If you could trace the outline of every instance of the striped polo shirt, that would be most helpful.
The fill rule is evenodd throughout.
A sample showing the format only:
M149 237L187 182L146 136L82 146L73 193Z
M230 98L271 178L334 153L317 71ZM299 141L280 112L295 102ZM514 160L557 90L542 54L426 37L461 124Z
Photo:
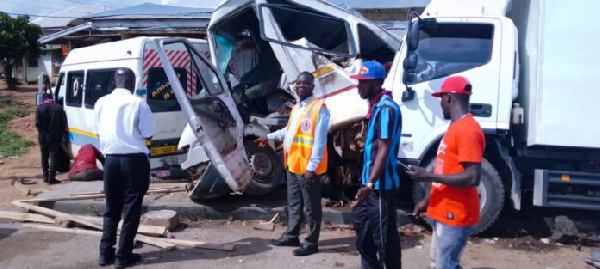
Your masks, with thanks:
M390 147L387 155L386 162L381 178L378 179L375 185L375 189L380 189L381 179L385 179L385 189L399 188L400 184L399 177L399 170L397 166L398 159L397 155L399 150L402 121L401 114L399 106L395 103L389 94L383 94L374 104L370 109L370 116L368 120L368 126L366 139L364 149L364 163L361 177L363 185L366 185L378 150L376 142L377 139L386 140L391 139Z

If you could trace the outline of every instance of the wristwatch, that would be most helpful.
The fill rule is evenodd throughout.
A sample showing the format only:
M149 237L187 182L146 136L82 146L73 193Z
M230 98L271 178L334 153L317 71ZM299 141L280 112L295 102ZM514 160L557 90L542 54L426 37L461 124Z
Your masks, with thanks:
M374 183L368 182L366 185L368 189L373 190L374 188Z

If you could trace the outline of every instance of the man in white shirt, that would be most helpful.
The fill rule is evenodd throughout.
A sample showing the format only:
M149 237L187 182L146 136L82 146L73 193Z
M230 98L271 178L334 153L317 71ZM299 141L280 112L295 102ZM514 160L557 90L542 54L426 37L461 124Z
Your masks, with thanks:
M125 268L141 262L143 257L132 252L134 240L139 225L143 198L149 186L149 178L150 166L148 156L149 150L144 142L154 135L156 127L149 106L141 99L132 95L135 85L135 74L129 68L119 68L115 73L114 77L116 88L112 93L99 99L95 105L96 132L100 140L100 150L106 157L103 176L106 199L106 210L104 216L103 233L100 246L99 266L105 266L114 263L115 268ZM118 224L123 212L124 218L118 248L115 256L115 248Z

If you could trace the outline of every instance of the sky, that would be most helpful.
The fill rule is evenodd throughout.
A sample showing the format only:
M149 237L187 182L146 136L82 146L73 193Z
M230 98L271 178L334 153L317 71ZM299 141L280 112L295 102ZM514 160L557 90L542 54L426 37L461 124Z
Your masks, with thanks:
M187 0L186 1L182 0L96 0L92 1L86 0L52 0L48 1L34 0L0 0L0 12L34 15L50 15L70 7L77 5L101 5L114 8L120 8L137 5L144 3L148 3L170 5L190 6L190 4L195 7L215 7L221 0L197 0L193 1ZM31 15L31 21L37 18Z

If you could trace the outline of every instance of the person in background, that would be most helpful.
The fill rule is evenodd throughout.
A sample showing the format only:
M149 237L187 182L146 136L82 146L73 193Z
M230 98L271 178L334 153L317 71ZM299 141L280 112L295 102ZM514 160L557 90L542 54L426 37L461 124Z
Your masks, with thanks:
M103 220L103 232L100 244L100 253L98 264L104 266L114 263L114 268L125 268L142 262L142 257L132 252L135 238L140 221L143 198L149 188L150 180L150 165L148 156L149 151L144 141L151 139L157 129L149 106L140 98L132 94L135 88L135 76L132 70L128 68L118 68L115 73L114 77L116 89L109 94L99 99L94 108L96 123L96 132L99 136L101 152L106 156L103 176L106 199L106 209ZM116 252L113 247L116 243L118 226L122 213L124 219Z
M35 123L38 133L38 140L41 152L41 161L43 172L43 180L45 183L52 184L60 183L56 178L58 152L61 150L61 142L67 131L67 120L66 115L61 105L57 104L52 98L52 94L43 94L43 103L36 108Z
M416 182L431 182L431 189L430 194L416 204L413 214L417 216L426 211L427 216L433 220L432 250L431 254L434 261L431 265L441 269L451 269L462 268L460 264L460 256L467 242L470 228L478 224L480 220L480 204L479 197L476 187L480 184L481 172L481 165L485 148L485 139L481 127L469 112L469 101L472 94L472 85L465 77L455 76L445 80L441 86L441 90L431 95L440 98L444 118L450 120L450 124L437 150L437 156L434 168L432 173L419 166L408 166L407 174Z
M98 160L104 165L105 159L101 152L92 145L90 144L86 144L80 148L72 166L68 173L68 177L69 181L89 181L102 180L103 175L103 171L99 169L95 161Z
M301 247L293 251L294 256L307 256L318 252L318 243L322 218L321 191L321 176L327 172L327 131L330 115L324 101L313 97L314 77L310 72L301 72L295 82L295 91L301 100L293 108L286 127L268 135L267 138L256 139L260 146L265 147L269 140L283 140L285 163L288 171L287 184L288 210L288 230L278 239L272 243L278 246L300 246L299 236L301 227L301 216L304 206L306 210L306 218L308 227L305 242Z

